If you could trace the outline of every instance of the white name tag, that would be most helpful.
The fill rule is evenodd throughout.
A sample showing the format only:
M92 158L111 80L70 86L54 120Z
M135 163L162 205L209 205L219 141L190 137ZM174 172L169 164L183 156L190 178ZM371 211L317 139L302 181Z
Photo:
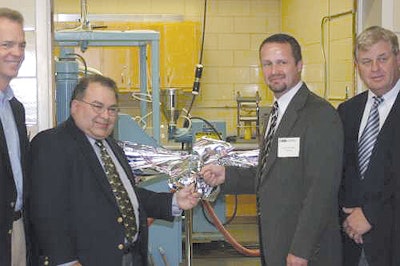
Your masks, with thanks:
M300 147L300 138L298 137L293 137L289 138L278 138L278 149L277 156L278 158L293 157L299 157Z

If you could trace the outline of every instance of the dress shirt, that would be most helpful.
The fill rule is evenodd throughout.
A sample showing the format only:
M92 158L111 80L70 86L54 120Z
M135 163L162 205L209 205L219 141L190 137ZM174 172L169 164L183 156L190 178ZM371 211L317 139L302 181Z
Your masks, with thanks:
M304 83L301 80L299 83L282 95L277 99L274 96L274 101L277 101L279 106L278 110L278 114L276 126L275 128L277 129L282 118L290 102L295 95ZM268 122L268 126L265 132L266 135L268 131L269 130L271 117L270 117Z
M387 118L394 103L400 90L400 79L399 79L394 87L389 91L383 95L381 97L385 100L378 106L379 118L379 129L381 129L386 119ZM373 96L377 96L370 90L368 92L368 97L363 114L359 130L359 133L358 138L360 138L363 131L366 126L369 113L374 102Z
M21 153L20 148L19 135L16 124L14 116L9 101L15 96L10 86L7 86L5 90L0 92L0 119L2 124L5 137L7 145L14 181L16 185L17 195L17 199L15 205L15 211L21 210L23 206L23 179L21 163Z

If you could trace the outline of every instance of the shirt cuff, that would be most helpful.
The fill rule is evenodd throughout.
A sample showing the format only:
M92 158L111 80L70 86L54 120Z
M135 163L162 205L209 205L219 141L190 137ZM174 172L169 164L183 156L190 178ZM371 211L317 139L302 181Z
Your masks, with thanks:
M172 202L172 215L175 216L181 216L182 214L182 209L179 208L176 197L176 196L175 192L173 195Z

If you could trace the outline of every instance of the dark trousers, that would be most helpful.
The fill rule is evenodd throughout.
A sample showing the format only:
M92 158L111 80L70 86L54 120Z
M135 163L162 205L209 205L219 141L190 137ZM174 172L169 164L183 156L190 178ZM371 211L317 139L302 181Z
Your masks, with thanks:
M145 262L145 260L139 251L139 249L136 245L132 245L126 249L122 261L122 266L141 266L146 265Z

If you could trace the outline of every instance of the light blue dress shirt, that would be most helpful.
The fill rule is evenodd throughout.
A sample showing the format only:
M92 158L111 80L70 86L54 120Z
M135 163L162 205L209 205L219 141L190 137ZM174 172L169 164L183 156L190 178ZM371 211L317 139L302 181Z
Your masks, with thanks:
M0 118L3 128L6 141L14 179L16 185L17 193L17 200L15 206L15 211L21 210L23 206L23 179L21 163L21 154L20 147L19 136L14 116L9 101L14 97L14 93L9 85L4 91L0 91Z

